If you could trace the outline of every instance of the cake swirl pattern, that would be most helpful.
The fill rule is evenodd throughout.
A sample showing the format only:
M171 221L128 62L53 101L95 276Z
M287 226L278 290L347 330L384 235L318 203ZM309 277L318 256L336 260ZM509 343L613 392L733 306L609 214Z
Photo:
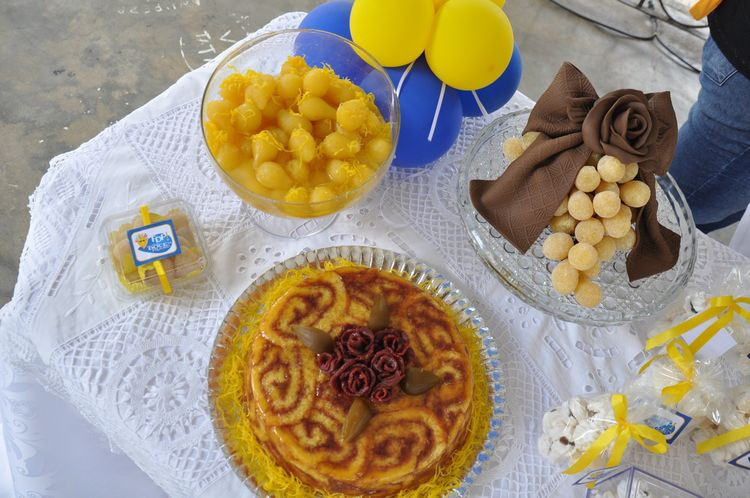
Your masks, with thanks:
M255 434L279 464L305 484L330 492L382 496L415 486L431 477L438 465L449 460L452 453L464 440L472 409L473 377L468 352L454 321L421 289L390 273L358 267L345 266L329 271L319 271L289 289L265 311L247 357L246 395L248 419ZM440 375L443 382L424 394L411 396L395 388L389 401L371 403L374 415L363 432L353 441L345 442L340 434L353 399L332 387L330 375L321 370L319 363L333 358L320 358L302 345L291 329L293 325L306 325L329 331L333 338L352 333L352 325L366 326L370 310L379 295L385 296L390 312L391 325L401 330L412 349L416 365ZM400 375L398 361L386 354L377 359L366 335L349 337L346 344L355 352L371 356L377 367ZM383 330L375 338L397 348L404 346L397 333ZM355 390L362 378L358 377L352 386Z

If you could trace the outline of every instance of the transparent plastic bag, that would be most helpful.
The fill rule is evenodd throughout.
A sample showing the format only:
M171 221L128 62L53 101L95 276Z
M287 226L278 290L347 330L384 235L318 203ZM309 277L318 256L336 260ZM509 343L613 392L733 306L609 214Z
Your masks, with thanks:
M725 407L720 413L719 421L703 420L690 435L691 440L696 444L734 430L740 429L750 424L750 383L746 383L731 390L728 396L729 401ZM716 448L706 453L712 462L717 465L724 465L744 454L750 452L750 437Z
M709 361L695 360L691 362L692 374L692 381L670 356L664 355L655 358L640 375L628 383L625 390L629 397L643 397L657 400L666 407L674 409L698 421L705 419L716 424L720 422L722 413L730 401L727 395L728 388L724 379L723 369L719 361Z
M612 405L612 394L606 393L585 397L573 397L545 413L542 423L542 434L538 441L538 448L541 454L553 464L567 467L578 461L602 434L611 427L618 424ZM627 397L627 420L632 423L641 423L658 411L659 407L652 399L640 397ZM588 467L602 467L606 464L610 449L606 449Z

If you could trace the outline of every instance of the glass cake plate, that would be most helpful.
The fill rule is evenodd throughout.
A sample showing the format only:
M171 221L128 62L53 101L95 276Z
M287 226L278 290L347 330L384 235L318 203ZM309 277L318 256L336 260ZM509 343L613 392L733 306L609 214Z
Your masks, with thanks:
M311 266L317 268L329 261L343 259L362 266L391 272L419 286L437 299L447 304L456 314L459 325L468 324L475 330L481 341L481 351L485 372L487 376L492 413L488 432L483 445L459 486L452 491L450 496L468 496L470 486L475 484L478 477L495 452L502 425L505 420L504 409L505 397L499 353L492 334L477 311L456 286L439 272L408 256L379 248L363 246L340 246L307 251L277 264L262 274L248 286L228 311L219 329L213 345L208 371L208 392L210 412L216 437L231 466L243 482L255 493L260 496L268 495L255 481L238 456L232 451L224 421L244 417L243 406L239 404L232 410L224 409L216 399L222 395L217 380L224 361L230 354L234 336L248 332L242 325L243 311L264 293L270 283L290 270Z
M526 110L509 114L495 120L482 131L460 165L458 184L458 208L472 244L482 258L495 272L502 283L517 296L534 307L566 321L599 326L621 324L652 315L665 307L686 284L693 271L696 258L696 228L684 196L671 176L657 177L656 193L659 206L657 217L660 223L681 236L679 258L675 266L666 272L633 282L629 282L625 267L626 254L619 252L609 261L603 263L600 275L594 279L602 288L602 302L596 308L587 308L578 304L572 295L562 296L554 290L551 283L551 271L556 263L545 258L542 252L542 242L551 231L548 227L526 254L522 254L476 212L469 197L469 182L473 179L495 179L503 173L509 164L502 151L502 144L508 138L521 136L530 112Z

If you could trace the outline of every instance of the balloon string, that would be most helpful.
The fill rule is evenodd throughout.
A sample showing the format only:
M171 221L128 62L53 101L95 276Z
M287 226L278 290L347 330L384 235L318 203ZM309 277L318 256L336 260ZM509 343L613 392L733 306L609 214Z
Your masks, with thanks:
M396 95L400 97L400 92L403 85L408 74L411 70L415 62L416 61L412 61L407 67L400 77L396 90Z
M476 91L472 90L471 92L477 104L477 105L481 112L484 117L488 117L489 115L482 103Z
M441 89L433 119L432 123L428 137L428 141L431 142L436 128L445 92L446 86L443 82Z

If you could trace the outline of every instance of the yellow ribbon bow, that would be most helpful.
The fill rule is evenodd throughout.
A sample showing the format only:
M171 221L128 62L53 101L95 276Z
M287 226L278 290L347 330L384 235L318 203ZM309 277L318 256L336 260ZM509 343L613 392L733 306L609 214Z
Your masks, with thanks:
M151 263L155 269L163 291L166 294L172 294L172 288L162 262L158 260ZM144 225L148 225L151 224L151 216L147 205L142 205L140 208L140 212ZM145 273L140 277L144 279Z
M696 445L696 454L702 454L718 448L750 437L750 425L746 425L738 429L732 430L718 436L702 441Z
M667 452L667 443L664 434L644 424L635 424L627 421L627 400L624 394L611 394L611 401L616 423L604 431L584 454L567 469L562 473L569 474L575 474L584 470L603 452L609 447L613 440L615 441L605 467L612 467L618 465L631 438L650 452L662 454ZM592 488L596 483L591 483Z
M660 346L715 317L719 318L704 330L689 346L690 351L694 354L698 351L721 329L732 321L736 312L750 324L750 312L742 308L739 304L750 304L750 297L719 296L709 299L709 308L680 324L656 335L646 341L646 350Z
M694 355L685 341L681 338L677 338L668 344L666 348L667 355L658 355L650 360L640 369L639 373L643 373L656 359L663 357L669 357L682 373L685 380L662 389L662 399L666 405L671 406L675 405L692 389L695 375L694 361Z

